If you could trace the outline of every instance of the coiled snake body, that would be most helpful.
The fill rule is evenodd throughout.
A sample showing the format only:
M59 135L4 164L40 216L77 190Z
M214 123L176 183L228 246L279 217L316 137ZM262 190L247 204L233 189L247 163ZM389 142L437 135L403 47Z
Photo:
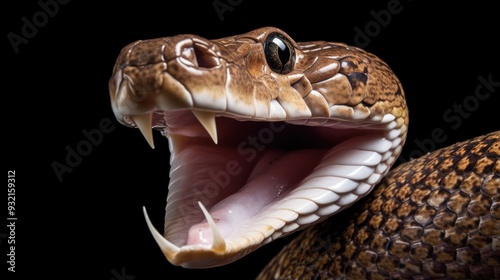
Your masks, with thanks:
M391 171L366 199L337 216L307 230L295 239L274 258L261 273L257 279L500 279L500 131L492 133L453 145L404 164Z
M402 85L388 66L376 56L355 47L322 41L298 43L278 28L266 27L239 35L210 41L195 35L183 35L135 42L125 47L119 55L109 84L112 108L118 120L125 125L139 128L153 148L152 128L161 131L169 140L171 155L170 183L166 209L164 235L158 234L144 211L149 228L164 254L172 264L193 268L220 266L238 259L272 240L318 223L347 208L368 194L386 174L400 153L406 138L408 115ZM286 270L282 261L273 261L280 264L262 276ZM391 235L403 230L401 221L384 227L398 226ZM373 225L373 232L385 224L381 222ZM498 177L491 181L498 189ZM499 224L495 215L493 229ZM418 217L415 210L407 215ZM411 182L409 189L418 188ZM299 275L295 269L290 275Z

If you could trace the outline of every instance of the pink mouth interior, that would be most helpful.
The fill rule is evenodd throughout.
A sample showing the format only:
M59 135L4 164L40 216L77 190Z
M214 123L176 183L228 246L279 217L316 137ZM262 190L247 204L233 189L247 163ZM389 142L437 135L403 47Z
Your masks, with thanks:
M280 199L299 184L320 163L323 156L337 144L353 136L360 134L362 130L335 129L327 127L294 125L281 122L238 121L227 117L216 117L219 143L215 145L209 135L190 111L179 111L167 115L157 114L154 120L157 129L161 129L170 137L175 137L183 143L173 147L174 158L170 176L184 180L187 188L197 182L202 181L219 185L218 194L205 206L214 220L222 236L227 237L240 222L249 219L274 201ZM188 225L182 245L212 244L212 232L206 221L198 210L197 218Z
M241 189L237 192L225 198L213 206L209 211L223 237L229 235L236 224L240 221L248 219L276 199L284 195L301 181L313 168L317 164L323 153L321 150L302 150L291 153L286 153L282 151L272 150L263 153ZM212 234L211 230L206 222L193 225L190 229L187 242L187 245L194 244L212 244Z

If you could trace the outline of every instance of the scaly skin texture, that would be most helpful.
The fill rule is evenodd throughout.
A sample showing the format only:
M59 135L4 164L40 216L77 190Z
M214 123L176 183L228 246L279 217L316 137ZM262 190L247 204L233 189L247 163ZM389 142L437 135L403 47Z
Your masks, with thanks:
M259 275L259 280L270 279L500 279L500 130L474 139L456 144L403 164L390 172L369 196L342 213L308 229L297 237L275 257Z
M219 266L233 261L275 239L325 219L365 196L388 171L398 156L406 139L408 124L408 113L403 89L399 80L386 63L376 56L356 47L324 41L297 42L278 28L264 27L244 34L213 40L187 34L135 42L124 47L117 59L109 85L112 108L117 119L123 124L139 128L153 147L151 127L162 131L169 138L174 169L169 186L163 236L151 230L167 258L173 264L193 268ZM304 140L281 142L274 138L265 149L283 150L282 145L301 142L291 150L310 149L322 149L324 153L309 173L298 179L299 183L282 180L281 185L293 184L293 190L271 195L270 202L231 225L223 240L210 244L216 238L190 238L189 230L206 219L199 202L209 211L249 182L236 175L231 181L231 187L218 187L214 193L209 195L201 191L214 182L208 174L219 172L227 163L216 162L220 157L205 156L201 159L177 156L196 144L216 152L228 147L232 154L223 160L244 166L247 175L259 162L242 158L241 146L252 133L257 135L264 130L241 128L243 122L254 123L285 122L295 129L300 126L302 133L292 133L291 138L307 135ZM217 237L217 227L203 228ZM231 219L217 218L219 225ZM260 187L269 189L271 182ZM233 202L231 210L239 205ZM207 141L209 134L214 141Z
M115 115L121 123L134 126L129 116L146 114L156 110L181 109L191 109L208 110L222 114L229 113L236 117L268 121L319 118L333 118L377 123L373 119L392 113L398 120L398 128L402 128L405 135L408 124L408 115L403 88L389 66L378 57L359 48L339 43L321 41L307 42L296 42L278 28L267 27L254 30L247 33L215 40L210 40L194 35L182 35L134 42L123 48L117 59L109 85L111 101ZM268 65L264 54L263 45L267 35L276 31L286 37L295 51L296 62L289 73L276 73ZM272 100L282 105L286 115L274 115L268 111ZM119 92L119 84L122 80L131 84L132 91ZM337 106L335 112L331 111L333 106Z

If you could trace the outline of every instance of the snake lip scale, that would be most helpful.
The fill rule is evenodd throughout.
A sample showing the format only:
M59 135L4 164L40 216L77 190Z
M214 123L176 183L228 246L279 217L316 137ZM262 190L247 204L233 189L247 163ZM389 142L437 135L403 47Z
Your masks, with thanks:
M223 265L235 261L271 241L319 222L341 211L369 193L395 162L405 142L408 123L408 113L401 84L389 67L375 55L345 44L320 41L298 43L279 28L264 27L244 34L212 40L189 34L133 42L123 48L117 59L109 84L112 109L119 123L140 129L150 146L154 147L152 130L159 130L168 140L171 154L168 192L163 236L155 229L144 210L148 227L169 262L188 268L203 268Z

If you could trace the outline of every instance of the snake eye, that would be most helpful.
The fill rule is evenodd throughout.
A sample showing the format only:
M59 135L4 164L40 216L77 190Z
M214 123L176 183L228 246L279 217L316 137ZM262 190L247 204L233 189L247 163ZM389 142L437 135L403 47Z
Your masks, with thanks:
M295 50L292 44L286 37L279 33L274 32L268 35L264 43L264 51L267 63L273 71L278 73L285 74L291 72L294 66L295 60Z

